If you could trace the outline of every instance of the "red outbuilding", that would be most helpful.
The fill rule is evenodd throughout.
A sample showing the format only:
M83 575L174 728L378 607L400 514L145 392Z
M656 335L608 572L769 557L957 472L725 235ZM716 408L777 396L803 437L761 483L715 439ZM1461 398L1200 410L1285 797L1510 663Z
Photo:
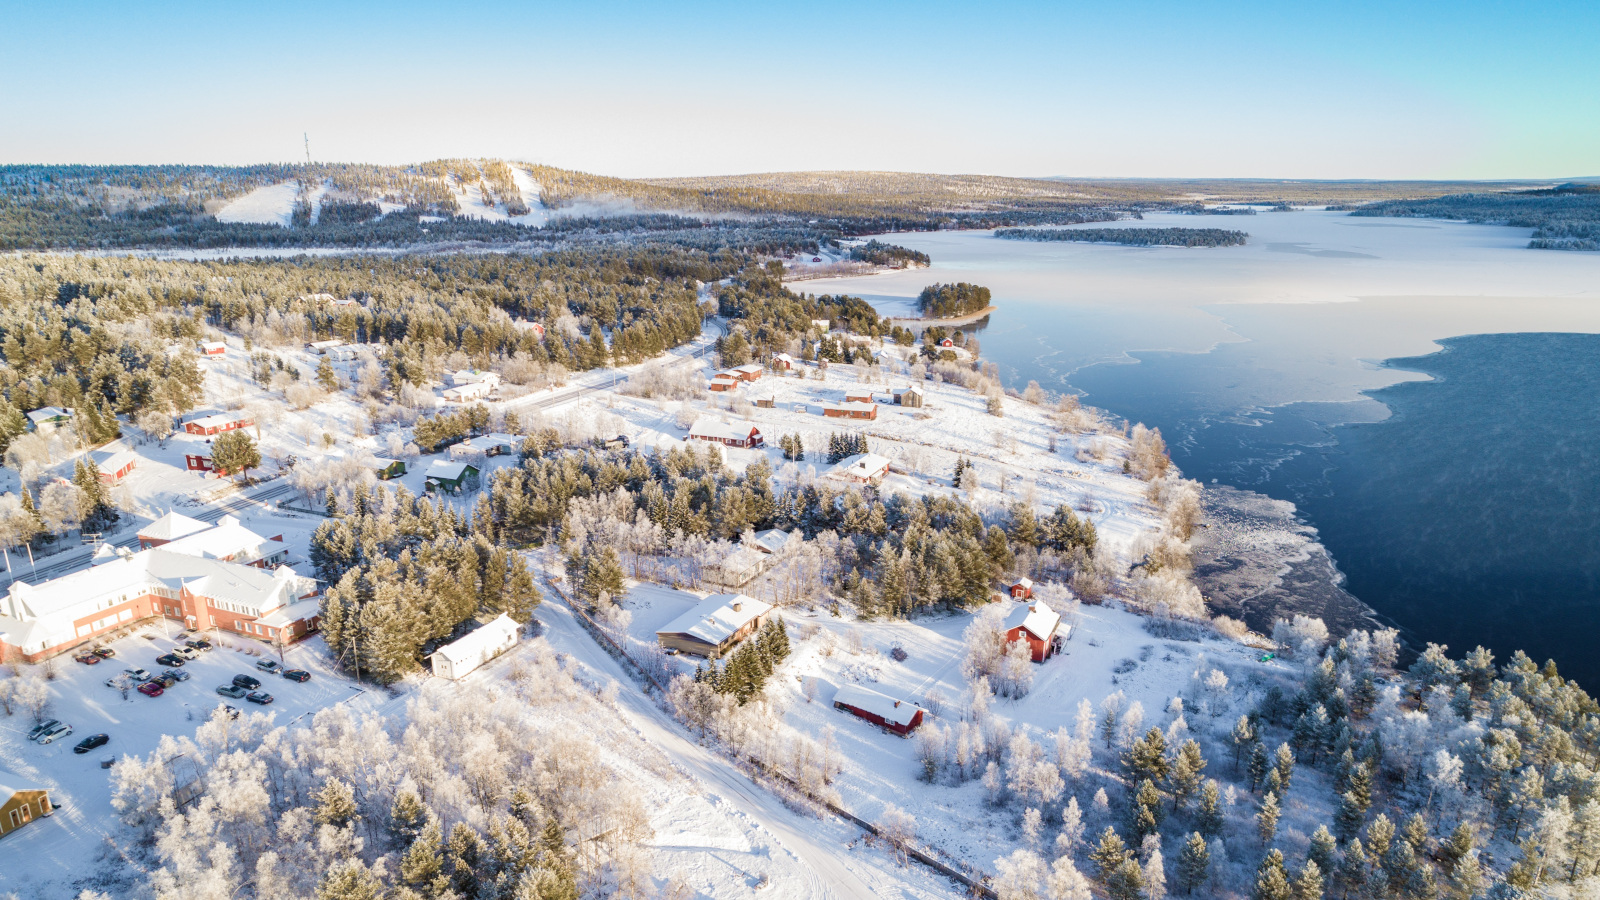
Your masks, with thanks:
M836 692L833 705L837 708L851 713L901 736L907 736L923 723L923 710L908 702L894 699L884 694L853 684L846 684Z
M232 430L248 427L254 424L251 420L238 413L219 413L202 417L185 423L185 431L189 434L204 436L209 436Z

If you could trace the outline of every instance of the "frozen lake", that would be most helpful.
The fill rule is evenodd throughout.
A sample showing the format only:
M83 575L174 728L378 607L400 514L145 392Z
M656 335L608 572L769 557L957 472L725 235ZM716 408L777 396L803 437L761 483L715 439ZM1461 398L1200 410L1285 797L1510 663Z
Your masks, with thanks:
M1377 535L1411 568L1437 566L1423 578L1434 598L1447 597L1456 619L1447 636L1458 653L1481 641L1502 654L1522 645L1534 656L1563 649L1552 638L1562 627L1523 566L1478 566L1469 579L1449 576L1458 555L1476 552L1467 540L1420 542L1417 516L1459 517L1468 503L1511 509L1522 504L1515 479L1435 496L1435 473L1384 462L1387 491L1416 491L1392 505L1379 493L1355 490L1379 457L1372 453L1344 454L1338 443L1354 433L1339 426L1388 420L1390 408L1367 392L1431 376L1383 361L1436 353L1441 340L1467 335L1557 332L1600 334L1600 254L1527 250L1529 230L1421 220L1357 218L1341 213L1304 211L1227 217L1160 214L1120 225L1239 229L1251 234L1243 247L1181 249L997 240L988 232L910 233L883 238L931 254L933 268L797 285L808 292L858 293L887 313L902 314L923 286L936 281L970 281L992 287L999 312L976 328L985 358L998 362L1009 381L1083 392L1088 402L1163 429L1185 474L1297 502L1347 573L1354 593L1422 639L1438 639L1438 606L1395 583L1394 568L1371 570L1346 555L1374 550ZM1518 426L1518 416L1561 413L1538 400L1566 398L1578 350L1565 343L1556 355L1538 341L1508 341L1452 361L1454 378L1506 377L1493 365L1528 373L1513 406L1465 408L1459 394L1422 385L1402 396L1415 413L1381 427L1391 435L1422 427L1438 432L1442 451L1426 461L1458 488L1482 458L1483 442ZM1553 529L1508 514L1493 537L1503 544L1557 540L1579 548L1594 545L1592 530L1570 533L1579 520ZM1585 579L1600 566L1581 551L1560 591L1587 591L1579 605L1560 603L1562 625L1577 611L1600 622L1600 586ZM1550 440L1600 440L1582 418L1557 420ZM1508 637L1504 604L1510 587L1529 626ZM1562 477L1600 483L1600 464L1583 457ZM1564 670L1594 684L1600 674L1564 653ZM1369 539L1353 541L1352 521L1362 521Z

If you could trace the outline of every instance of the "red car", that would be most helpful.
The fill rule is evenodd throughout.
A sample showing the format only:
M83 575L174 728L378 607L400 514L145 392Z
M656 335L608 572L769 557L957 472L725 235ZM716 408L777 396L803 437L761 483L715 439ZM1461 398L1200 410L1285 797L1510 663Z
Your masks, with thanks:
M160 684L153 682L148 682L141 685L137 688L138 692L150 697L156 697L160 696L164 693L164 689Z
M101 661L101 657L91 653L86 653L74 657L75 661L85 664L92 665L97 664Z

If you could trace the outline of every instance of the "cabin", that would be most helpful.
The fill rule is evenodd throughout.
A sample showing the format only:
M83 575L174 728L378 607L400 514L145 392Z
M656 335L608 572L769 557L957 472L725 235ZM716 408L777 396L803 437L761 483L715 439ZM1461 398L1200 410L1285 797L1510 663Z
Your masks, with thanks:
M373 472L381 480L388 480L405 475L408 471L406 463L402 460L377 457L374 461Z
M356 347L347 345L331 348L324 354L334 361L346 362L353 361L358 358L358 352Z
M737 643L757 630L773 606L745 594L711 594L657 632L658 642L662 648L707 658L721 657Z
M1033 662L1043 662L1060 649L1066 635L1061 632L1062 623L1059 614L1055 612L1042 600L1036 599L1021 603L1011 611L1004 623L1007 643L1027 642Z
M759 380L764 373L763 367L757 364L751 363L732 368L729 372L741 380L751 382Z
M1034 583L1028 577L1020 577L1012 581L1008 586L1008 590L1012 599L1031 599L1033 595L1033 589Z
M326 340L311 342L307 345L308 349L317 354L322 355L327 355L330 351L343 346L345 342L340 339L335 338Z
M602 445L603 449L610 451L627 449L631 443L630 439L625 435L619 435L613 438L605 440Z
M753 398L754 405L759 408L767 408L769 409L776 408L776 400L775 395L766 395Z
M485 381L467 383L451 387L443 390L441 395L444 400L459 403L471 402L488 398L494 391L497 384Z
M855 684L846 684L836 692L833 703L834 707L860 717L902 737L908 736L923 722L923 710L913 704Z
M921 408L924 403L924 393L914 385L893 390L894 404L914 408Z
M803 538L798 531L788 531L780 529L770 529L755 533L752 548L762 553L772 555L778 555L803 542Z
M788 371L792 370L796 367L797 361L789 354L785 353L781 353L774 356L771 362L771 368L775 371Z
M688 439L705 441L743 449L763 446L764 438L755 423L745 422L732 424L709 417L701 417L694 422L689 431Z
M942 339L939 343L940 348L954 348L956 343L949 337Z
M252 426L253 421L238 413L218 413L198 418L185 423L185 432L193 435L208 436Z
M97 452L93 454L101 483L110 486L118 485L137 465L139 457L129 449L112 452Z
M870 389L856 388L854 389L848 389L845 393L845 401L852 403L871 403L875 402L874 394Z
M73 422L74 413L71 409L52 406L42 408L28 412L26 416L30 424L36 432L49 433Z
M465 463L441 460L434 460L426 471L424 487L427 492L440 491L455 494L477 487L480 470L476 467Z
M196 454L185 454L186 467L190 471L204 473L210 473L214 472L220 477L225 477L228 473L216 470L211 456L204 454L194 453Z
M866 453L852 455L841 460L827 472L827 476L833 478L856 484L880 484L890 471L890 460L877 454Z
M755 547L737 546L724 557L705 564L703 571L706 582L728 588L739 588L748 583L768 568L772 562L768 554Z
M824 404L823 413L824 417L876 420L877 415L877 405L869 402L846 402L835 404Z
M725 392L735 390L742 381L730 373L718 373L709 380L706 386L707 390L714 392Z
M51 816L54 810L47 789L32 785L7 771L0 770L0 838L39 818Z
M440 647L429 656L432 672L436 676L454 680L461 678L514 647L518 641L521 626L502 612L496 619L484 624L461 638Z
M207 342L201 342L199 346L199 352L201 356L210 358L226 356L227 348L225 342L215 341L209 341Z

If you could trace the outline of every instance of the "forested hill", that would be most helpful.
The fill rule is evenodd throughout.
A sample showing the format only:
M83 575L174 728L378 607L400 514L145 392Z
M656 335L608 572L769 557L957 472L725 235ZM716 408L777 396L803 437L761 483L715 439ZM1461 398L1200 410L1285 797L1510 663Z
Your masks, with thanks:
M1218 247L1244 245L1249 235L1241 231L1207 228L1131 228L1064 229L1054 228L1030 229L1019 228L999 229L994 233L997 238L1015 240L1073 242L1114 243L1137 246Z
M1351 215L1442 218L1489 224L1500 224L1534 229L1530 248L1600 251L1600 183L1562 184L1554 188L1510 193L1467 193L1422 200L1394 200L1374 203L1354 209Z

